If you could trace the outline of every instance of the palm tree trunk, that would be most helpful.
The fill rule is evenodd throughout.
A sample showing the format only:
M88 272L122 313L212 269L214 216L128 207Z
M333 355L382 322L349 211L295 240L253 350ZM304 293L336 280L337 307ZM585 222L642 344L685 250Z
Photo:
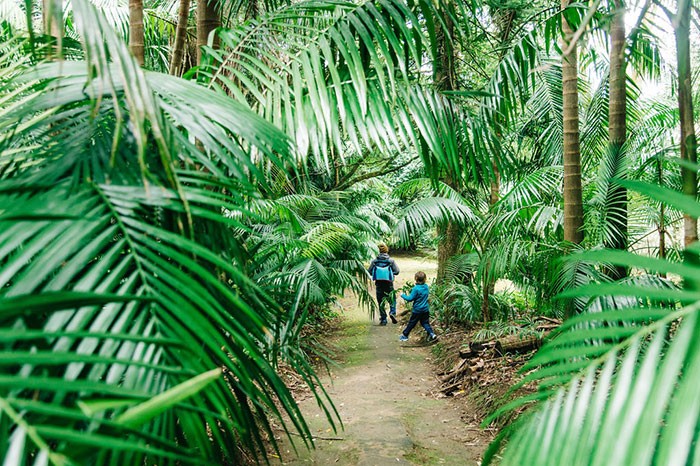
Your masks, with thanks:
M583 209L580 154L578 100L578 80L577 49L576 44L569 44L573 36L573 31L566 18L562 16L562 27L564 35L564 43L562 49L565 50L570 47L570 53L562 55L563 119L563 152L564 174L563 186L564 208L564 240L576 244L583 242ZM568 6L570 0L562 0L562 10Z
M52 40L47 52L47 59L60 58L62 53L63 23L63 4L62 0L42 0L43 13L42 17L43 25L43 30L44 34L51 36Z
M657 230L659 237L659 244L658 257L661 259L665 259L667 255L666 248L666 235L665 212L665 205L661 202L660 207L659 218ZM657 181L660 187L664 185L663 160L659 158L656 162L657 164L657 174L658 176ZM663 272L659 274L661 278L666 278L667 274Z
M180 0L177 25L172 56L169 69L169 74L179 76L182 74L182 64L184 53L184 48L186 39L188 22L189 18L190 0Z
M453 90L455 85L455 54L452 42L454 34L452 19L448 13L444 11L443 18L445 22L444 28L436 27L437 56L433 65L433 80L437 89L443 91ZM446 266L449 259L459 253L461 231L457 224L450 222L439 230L440 240L438 244L438 267L437 278L438 282L444 281L446 273ZM451 175L444 181L453 188L459 190L459 184Z
M492 11L492 17L495 23L498 24L499 34L499 45L502 51L499 55L499 62L503 59L506 53L506 49L516 16L516 10L505 8L497 8ZM490 305L490 296L494 293L495 287L495 277L492 277L489 273L485 273L482 279L482 293L481 312L484 323L492 320ZM500 200L500 192L501 176L497 164L500 154L496 153L492 162L493 177L490 182L489 209L492 212L494 205ZM503 133L504 121L503 115L497 111L494 121L494 131L497 138L501 139ZM491 263L487 262L485 269L490 270Z
M216 0L200 0L197 4L197 65L201 64L202 56L202 48L207 45L210 33L220 25L220 20L216 6L217 6ZM217 42L215 37L214 46L216 46Z
M610 150L616 155L621 155L622 148L626 141L626 102L625 15L624 6L620 0L612 0L613 15L610 32L610 61L609 84L609 138ZM627 189L617 185L610 188L608 199L612 213L609 220L612 227L613 236L607 239L605 246L614 249L627 250L627 225L628 211ZM615 280L623 278L628 274L625 267L617 266L611 268L607 273ZM622 172L617 176L625 176Z
M440 240L438 244L438 263L437 282L444 282L446 275L446 267L447 263L450 259L459 253L459 249L462 232L458 225L450 222L444 226L439 228Z
M145 63L144 40L143 9L143 0L129 0L129 47L131 52L141 67Z
M681 140L680 149L681 159L694 163L697 162L697 143L694 124L691 75L690 40L689 36L690 30L691 4L690 0L680 0L679 5L679 11L672 20L675 29L678 73L678 96L681 130ZM683 193L697 199L697 174L694 169L682 166L681 170L683 189ZM686 247L698 240L697 225L697 219L688 215L684 215L684 243Z

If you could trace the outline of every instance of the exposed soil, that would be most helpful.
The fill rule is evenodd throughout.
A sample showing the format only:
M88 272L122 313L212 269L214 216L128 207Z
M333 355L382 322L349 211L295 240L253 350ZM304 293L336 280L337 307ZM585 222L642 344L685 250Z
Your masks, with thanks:
M323 380L343 423L343 428L334 433L326 417L312 396L300 401L300 406L315 437L315 450L307 451L299 438L297 456L289 441L281 434L282 458L273 458L272 464L296 465L313 464L332 465L389 465L402 464L425 465L477 465L491 438L490 434L480 429L476 417L464 401L445 397L436 392L437 382L430 346L425 346L423 328L415 328L408 343L399 343L398 337L405 324L405 317L397 325L379 326L377 317L371 321L366 310L359 309L352 295L341 299L344 317L338 329L328 338L337 364ZM418 258L397 256L396 260L401 270L395 285L397 290L419 270L425 271L430 280L436 273L436 263ZM404 307L399 303L399 314Z

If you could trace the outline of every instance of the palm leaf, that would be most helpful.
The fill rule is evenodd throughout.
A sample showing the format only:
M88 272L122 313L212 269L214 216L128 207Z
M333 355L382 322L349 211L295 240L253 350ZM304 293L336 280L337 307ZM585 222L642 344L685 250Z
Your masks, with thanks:
M329 171L336 157L341 164L350 156L371 152L392 153L405 151L409 147L421 147L420 153L433 175L443 168L458 177L479 177L479 171L471 168L475 159L481 166L490 167L490 163L482 159L487 139L468 113L446 97L416 84L415 78L423 61L422 51L431 48L425 35L434 35L435 24L421 19L438 17L432 2L419 2L410 6L399 0L366 1L358 3L339 1L322 2L314 0L289 5L235 28L218 31L223 50L210 50L208 61L199 71L209 86L220 89L253 109L280 128L294 140L300 157L312 156L314 165ZM427 32L417 27L425 23Z
M262 431L274 438L269 417L290 416L283 426L311 437L292 398L276 371L269 331L279 325L280 307L244 273L242 249L228 229L243 227L242 221L223 215L222 208L246 212L245 198L255 195L256 161L280 163L289 153L288 139L246 109L189 83L140 70L104 19L88 4L80 0L73 3L77 25L85 42L87 63L66 63L3 71L3 86L12 90L0 112L0 140L5 149L0 157L0 271L1 333L6 350L0 358L2 397L2 454L19 462L34 456L79 464L202 463L233 461L240 445L263 453ZM147 400L178 387L199 373L223 367L223 375L202 391L187 391L188 397ZM317 382L311 369L296 352L278 350L313 385ZM143 402L150 407L138 425L122 422L131 405ZM103 411L85 412L80 406L117 399ZM202 154L193 140L208 141L208 153ZM207 167L207 174L183 168L197 164ZM183 93L195 96L190 103L180 98Z
M434 197L428 197L420 200L414 203L405 211L403 216L396 226L394 232L400 244L409 244L411 236L424 231L428 228L449 222L465 225L475 222L478 217L469 206L462 203L458 203L448 198Z
M679 264L619 251L587 252L576 258L679 275L686 285L682 290L663 281L655 283L645 277L615 284L593 284L565 293L563 297L601 297L592 303L623 303L610 311L609 304L597 308L598 312L585 313L566 321L554 338L536 354L524 370L531 370L519 385L536 381L539 391L502 408L495 416L535 400L543 400L525 414L494 444L486 459L490 461L503 438L509 437L500 464L692 464L696 454L693 444L698 441L697 423L700 418L700 398L697 394L694 378L700 375L698 305L697 285L700 275L695 258L699 249L692 245L686 252L686 262ZM636 189L645 195L662 199L679 208L697 210L697 203L665 188L632 181L621 181L626 187ZM688 303L681 309L674 303Z

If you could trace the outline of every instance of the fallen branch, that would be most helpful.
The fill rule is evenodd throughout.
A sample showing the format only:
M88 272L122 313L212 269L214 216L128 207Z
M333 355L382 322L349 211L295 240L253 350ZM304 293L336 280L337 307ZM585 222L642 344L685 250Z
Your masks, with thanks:
M462 360L465 364L463 364L457 369L440 378L441 383L446 383L452 380L461 379L462 376L471 374L473 372L471 367L467 363L466 365L467 360Z
M496 342L494 341L488 341L486 342L473 342L469 343L470 350L473 352L481 352L487 349L492 348L495 346Z
M441 388L441 390L445 395L449 395L450 394L457 389L460 388L463 382L461 380L459 381L454 383L447 386L448 387Z

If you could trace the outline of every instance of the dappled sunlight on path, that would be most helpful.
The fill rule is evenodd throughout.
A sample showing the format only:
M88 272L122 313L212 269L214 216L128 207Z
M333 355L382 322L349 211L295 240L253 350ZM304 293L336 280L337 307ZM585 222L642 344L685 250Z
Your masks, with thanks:
M435 381L430 361L431 355L429 348L422 345L423 331L419 328L415 329L408 343L400 344L397 338L406 321L384 327L378 325L378 319L370 321L367 312L359 309L353 297L348 296L339 300L344 309L345 320L339 331L331 337L339 363L323 380L339 412L345 428L335 433L331 430L325 415L311 398L299 404L316 438L316 451L304 452L299 440L300 456L296 458L289 444L283 443L283 460L272 464L375 465L412 464L417 465L476 465L486 446L486 439L476 426L464 424L461 408L450 400L433 396ZM424 270L430 278L435 276L436 266L432 261L396 256L401 271L397 285L397 290L405 280L413 280L413 274L418 270Z

